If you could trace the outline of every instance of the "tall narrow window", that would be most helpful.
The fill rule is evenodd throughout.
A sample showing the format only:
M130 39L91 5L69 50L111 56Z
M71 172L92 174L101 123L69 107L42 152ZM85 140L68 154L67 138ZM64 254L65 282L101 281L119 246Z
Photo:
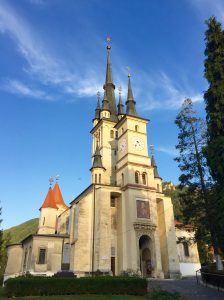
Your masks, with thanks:
M146 185L147 183L147 174L144 172L142 175L142 181L143 185Z
M97 183L97 174L95 174L95 183Z
M139 182L139 172L137 170L135 173L135 183L138 184Z
M185 240L183 243L184 251L184 255L187 257L189 257L189 247L187 242Z
M46 249L44 248L40 248L39 253L38 265L39 264L45 264L46 254Z
M110 132L110 137L113 138L114 138L114 131L112 129Z
M27 250L26 248L24 256L24 260L23 264L24 270L26 268L27 258Z
M137 133L139 129L138 125L135 125L135 130Z
M99 174L99 184L101 184L101 174Z
M161 191L160 190L159 184L157 184L157 192Z
M118 131L116 131L115 136L117 140L118 137Z
M122 128L122 133L124 133L124 128Z
M43 225L45 225L45 217L43 217Z
M121 174L122 180L122 186L124 186L124 174L123 173Z

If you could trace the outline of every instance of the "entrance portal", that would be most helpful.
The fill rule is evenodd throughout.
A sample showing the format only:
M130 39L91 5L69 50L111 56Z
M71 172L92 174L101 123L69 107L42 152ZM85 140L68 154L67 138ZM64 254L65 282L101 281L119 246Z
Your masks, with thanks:
M141 272L144 277L151 277L152 273L152 267L151 254L150 247L151 241L149 237L147 235L143 235L139 240L139 245L140 263L140 268Z

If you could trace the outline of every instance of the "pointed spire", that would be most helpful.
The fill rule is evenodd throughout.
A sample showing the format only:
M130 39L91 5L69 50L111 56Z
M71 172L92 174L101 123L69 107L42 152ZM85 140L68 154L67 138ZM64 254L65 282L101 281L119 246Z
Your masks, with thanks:
M130 115L137 116L137 114L135 106L136 102L134 100L133 94L132 90L130 77L131 77L130 73L129 71L128 78L128 92L126 104L126 111L127 115Z
M101 112L100 103L100 93L98 90L97 95L97 106L95 110L95 115L94 119L100 119L100 110Z
M119 101L117 106L118 110L118 116L124 115L124 106L122 102L121 91L122 93L122 88L120 85L119 90Z
M55 185L53 189L54 203L55 201L56 206L59 206L57 205L66 207L68 206L64 203L64 199L63 199L61 191L58 183L58 179L56 179L56 181Z
M115 93L114 95L115 86L113 82L112 71L110 53L111 47L110 42L111 40L108 36L107 41L108 43L106 48L107 48L108 53L107 58L106 77L104 86L103 87L106 93L107 98L109 105L109 111L111 112L110 119L113 121L117 122L116 108Z
M92 170L94 168L101 168L105 169L104 168L102 164L102 157L100 153L100 150L98 144L97 144L95 152L93 156L93 164L91 169L89 170Z
M109 37L107 37L107 43L108 41L107 47L106 47L108 51L107 62L106 73L106 77L105 84L109 84L107 83L113 84L112 73L111 63L110 54L111 47L110 42L111 41Z
M161 178L158 173L157 166L155 160L154 155L152 155L151 162L151 166L153 167L154 171L154 177L157 178L161 179Z
M52 189L50 185L48 192L44 201L41 207L42 208L56 208L57 210L57 207L54 200L53 190Z
M109 104L106 94L106 92L104 92L104 97L102 103L102 112L103 110L106 111L104 110L110 111L109 108Z

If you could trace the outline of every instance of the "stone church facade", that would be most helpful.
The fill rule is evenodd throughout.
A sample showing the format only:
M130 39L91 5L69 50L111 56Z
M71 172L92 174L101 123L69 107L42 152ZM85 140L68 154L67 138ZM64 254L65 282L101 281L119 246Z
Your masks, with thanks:
M177 228L174 223L173 206L170 198L163 195L162 188L162 181L158 173L154 156L150 157L148 152L147 129L148 120L140 116L136 110L136 103L133 96L130 74L128 78L128 92L125 110L120 93L117 106L115 99L115 87L112 77L112 71L110 55L111 47L107 45L107 57L106 78L104 86L104 95L101 104L99 97L93 121L92 136L92 151L91 184L67 206L62 197L58 182L48 192L45 200L40 209L39 227L37 234L29 236L20 243L8 246L8 261L5 273L5 279L27 273L51 276L55 273L62 270L71 270L78 276L84 276L91 275L98 271L113 275L118 275L124 271L130 271L137 272L143 276L159 278L173 278L180 277L180 260L183 250L178 243ZM188 243L188 250L193 252L193 261L190 256L187 262L191 263L191 272L200 267L197 249Z

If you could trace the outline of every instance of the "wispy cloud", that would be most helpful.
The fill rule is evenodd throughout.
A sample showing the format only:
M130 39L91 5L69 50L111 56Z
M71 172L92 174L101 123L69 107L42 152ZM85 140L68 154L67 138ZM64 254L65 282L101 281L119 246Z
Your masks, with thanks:
M155 150L161 152L162 152L169 155L174 157L178 155L178 151L173 147L167 146L155 146Z
M11 7L1 4L0 5L0 32L9 34L16 43L19 51L26 61L27 65L26 72L34 74L40 80L45 84L49 84L61 89L64 92L70 94L75 94L78 96L90 96L95 95L98 87L102 86L96 69L91 71L92 65L88 71L88 74L79 74L79 72L73 72L69 71L61 60L53 57L52 53L49 53L48 48L44 47L37 35L32 31L31 33L30 27L15 13ZM94 72L94 78L92 76Z
M196 8L200 15L205 19L213 15L217 17L219 20L220 21L224 22L224 1L222 0L190 0L191 5Z
M73 50L78 52L79 59L71 64L64 58L59 57L50 51L47 44L43 42L36 31L23 19L9 6L4 2L0 2L0 33L7 34L14 40L18 50L26 62L24 69L26 73L31 79L35 78L36 82L45 87L49 92L42 92L42 98L48 99L52 87L59 95L69 96L69 99L77 97L90 97L95 95L98 90L102 91L102 85L104 78L104 68L92 62L87 62L80 56L82 51L78 50L78 45L73 45ZM139 77L135 76L134 93L138 102L139 110L153 110L157 109L164 110L178 109L185 98L189 97L196 102L202 101L202 97L199 93L188 88L184 88L172 80L168 74L162 71L152 74L147 74L143 71L139 71ZM13 93L30 96L34 98L41 96L41 90L34 87L39 85L31 84L32 88L25 85L16 79L9 80L7 89L4 81L4 88ZM123 85L123 71L121 67L120 72L116 72L117 78L123 86L123 94L125 99L126 91L126 81ZM43 2L36 0L29 0L34 3ZM122 65L127 65L122 59L120 56L120 61L122 61ZM84 63L80 68L80 61Z
M19 81L15 80L6 80L4 84L2 84L1 88L4 90L9 92L15 94L21 95L26 97L38 99L43 100L51 101L56 100L50 95L49 95L43 91L29 86Z
M146 84L147 88L145 97L145 101L141 105L141 109L144 110L165 109L169 110L178 109L186 98L191 98L193 102L199 102L203 101L203 95L191 90L193 89L189 86L184 88L184 87L179 85L170 78L165 72L162 71L153 77L146 74L144 74L144 80Z
M43 0L28 0L31 4L40 5L46 4L45 3L45 1Z

